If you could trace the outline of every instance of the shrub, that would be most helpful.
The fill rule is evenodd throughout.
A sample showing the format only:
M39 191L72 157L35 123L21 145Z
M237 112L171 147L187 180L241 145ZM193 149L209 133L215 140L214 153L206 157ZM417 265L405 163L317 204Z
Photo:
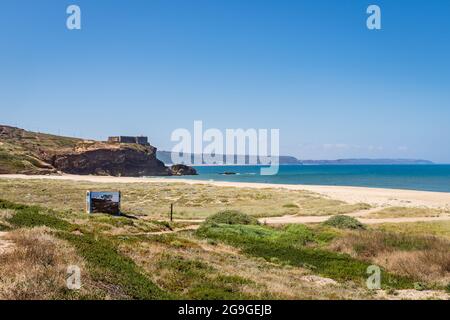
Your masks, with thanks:
M450 293L450 281L445 288L445 291L448 293Z
M289 203L282 206L285 208L298 208L300 207L296 204L292 203Z
M341 229L346 229L361 230L365 229L365 226L359 221L355 218L349 216L341 215L336 215L324 222L324 224L330 226Z
M206 224L219 224L240 225L260 225L257 219L253 217L243 213L239 211L231 210L225 210L227 211L222 211L207 218L206 220Z

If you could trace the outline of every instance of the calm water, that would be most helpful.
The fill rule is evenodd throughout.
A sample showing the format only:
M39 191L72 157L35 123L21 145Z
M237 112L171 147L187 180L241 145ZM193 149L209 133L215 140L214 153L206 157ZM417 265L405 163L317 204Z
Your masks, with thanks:
M284 165L281 166L278 174L274 176L260 176L260 166L207 166L195 167L200 175L191 177L185 176L184 178L203 180L268 183L279 184L335 185L344 186L354 186L403 189L450 192L450 165L329 165L314 165L310 166ZM224 175L220 173L227 172L237 172L237 175Z

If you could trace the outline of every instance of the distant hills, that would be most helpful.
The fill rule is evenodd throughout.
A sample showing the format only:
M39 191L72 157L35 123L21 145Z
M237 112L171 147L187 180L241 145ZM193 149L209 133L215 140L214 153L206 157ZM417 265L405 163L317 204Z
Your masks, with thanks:
M304 165L407 165L430 164L434 164L433 162L428 160L414 159L366 159L362 158L360 159L348 159L326 160L303 160L299 162Z
M325 160L300 160L292 156L280 156L279 161L281 165L404 165L433 164L433 162L427 160L417 159L368 159L364 158L358 159L347 159ZM157 151L157 158L167 164L171 164L172 162L171 157L172 153L167 151ZM254 159L257 157L251 156L245 156L245 164L254 163L261 164L260 160ZM191 154L187 156L190 157L192 164L194 161L194 156L195 155ZM219 155L218 157L223 159L225 163L225 156ZM237 164L236 156L234 164Z

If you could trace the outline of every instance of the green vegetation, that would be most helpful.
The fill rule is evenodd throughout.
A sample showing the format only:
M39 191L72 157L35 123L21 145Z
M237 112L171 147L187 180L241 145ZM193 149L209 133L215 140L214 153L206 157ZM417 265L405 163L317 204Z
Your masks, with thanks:
M324 225L326 225L341 229L363 230L365 229L365 226L355 218L353 217L342 215L337 215L339 216L334 216L330 218L326 221L325 220Z
M55 230L58 237L67 241L75 247L80 255L87 261L90 272L94 280L103 283L108 286L113 286L117 292L115 294L125 298L140 299L161 299L171 297L162 291L144 275L131 259L123 256L117 251L117 246L113 241L97 235L88 233L74 234L70 232L79 228L55 216L54 212L35 206L18 205L7 201L0 200L0 208L15 210L15 214L10 218L7 221L17 228L31 228L41 226L45 226Z
M121 289L121 295L133 299L166 299L171 296L161 290L144 275L134 263L131 259L123 256L119 253L114 243L103 238L88 234L81 235L77 235L66 233L60 233L59 236L75 246L78 251L87 262L90 268L91 277L96 281L116 286Z
M72 149L76 144L83 140L73 138L37 133L14 128L0 126L0 130L5 129L5 135L0 138L0 173L21 173L34 174L45 173L54 171L51 166L43 162L39 159L39 155L44 151L49 154L66 149Z
M204 224L197 232L197 236L218 240L240 248L244 253L254 256L263 258L269 261L307 268L318 274L340 281L352 280L362 285L367 277L366 271L369 264L355 259L345 254L337 253L323 249L319 246L332 239L333 235L328 232L316 232L304 226L289 226L279 230L262 226L246 225L217 225ZM395 276L383 270L384 285L397 288L408 288L413 286L412 280L405 277Z
M299 206L297 204L293 203L289 203L282 206L285 208L299 208Z
M261 189L222 187L198 184L188 186L182 183L98 183L78 181L72 181L0 179L0 192L2 198L13 202L46 207L62 212L80 213L85 211L85 190L117 191L121 189L123 196L122 210L126 213L138 216L148 216L154 219L167 219L170 209L170 204L174 202L174 219L193 219L206 218L212 214L221 211L238 211L257 218L290 215L324 215L349 213L367 208L366 204L350 204L340 201L331 200L317 194L305 191L270 189ZM295 204L299 207L290 206L285 207L286 203Z
M385 208L379 211L373 212L369 214L368 218L381 218L402 217L438 217L445 212L437 209L427 208L403 207L388 207L390 208Z
M325 198L311 192L268 189L229 188L206 185L193 185L188 188L183 183L101 183L41 180L14 180L0 179L0 193L5 200L0 200L0 231L9 231L1 237L12 236L23 231L33 234L43 232L42 241L29 250L33 237L23 243L13 238L19 250L16 256L28 251L37 253L39 259L30 259L29 268L41 263L42 274L36 281L45 281L47 269L67 265L65 261L72 261L73 254L46 269L44 261L66 250L65 244L82 260L84 272L89 279L86 293L61 292L53 296L65 298L162 299L175 297L185 299L250 299L373 298L372 294L365 290L366 267L373 264L382 266L382 284L389 294L391 289L414 288L449 290L450 258L448 253L450 234L450 221L439 222L369 225L363 230L357 220L339 215L331 219L332 223L305 225L296 224L273 227L258 224L257 217L306 214L318 215L365 210L366 204L350 204ZM123 194L123 210L138 219L105 215L88 215L84 213L85 190L121 190ZM155 232L175 230L200 223L191 219L207 218L197 231L180 231L168 234L155 234ZM41 252L40 245L49 237L57 240L51 248L65 248L58 251ZM175 217L188 221L166 222L171 202L175 203ZM24 261L19 259L14 264L0 264L0 271L4 272L8 266L20 266ZM321 277L335 279L337 284L320 284ZM23 276L10 271L5 282ZM66 273L62 268L59 275L64 279ZM314 280L302 279L314 275Z
M206 221L207 224L214 224L212 223L221 224L225 224L234 225L238 224L243 225L258 225L259 223L257 219L239 211L233 210L225 210L227 211L222 211L207 218Z
M166 274L164 281L164 287L169 288L171 292L176 292L185 299L215 300L220 299L230 300L243 299L250 299L254 298L252 295L243 293L241 289L241 285L249 285L253 282L238 276L231 276L220 274L209 265L197 259L191 259L175 254L170 254L164 253L158 258L157 268L161 273L165 270L171 270L171 272Z
M397 223L373 225L372 228L383 232L387 232L405 234L419 236L432 236L445 238L450 240L450 221L437 221L433 222L419 222L400 224Z
M442 289L445 285L450 271L450 255L448 254L450 246L450 242L446 239L425 235L417 235L371 230L348 233L339 238L334 240L330 247L333 250L340 252L347 253L356 258L367 261L374 261L392 272L435 286Z

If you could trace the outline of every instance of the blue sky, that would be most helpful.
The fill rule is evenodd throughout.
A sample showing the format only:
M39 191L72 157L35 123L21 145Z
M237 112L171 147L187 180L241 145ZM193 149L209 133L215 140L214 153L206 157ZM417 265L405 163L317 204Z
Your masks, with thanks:
M348 157L368 157L423 158L450 164L450 2L445 0L348 1L254 0L40 0L1 0L0 8L0 123L19 126L31 130L102 139L115 134L148 135L152 144L161 149L171 149L170 134L176 128L192 129L194 120L203 120L205 128L280 128L281 152L305 159L330 159ZM82 31L69 31L66 27L66 7L71 4L80 5L82 12ZM382 12L382 31L369 31L366 27L366 8L371 4L380 5Z

